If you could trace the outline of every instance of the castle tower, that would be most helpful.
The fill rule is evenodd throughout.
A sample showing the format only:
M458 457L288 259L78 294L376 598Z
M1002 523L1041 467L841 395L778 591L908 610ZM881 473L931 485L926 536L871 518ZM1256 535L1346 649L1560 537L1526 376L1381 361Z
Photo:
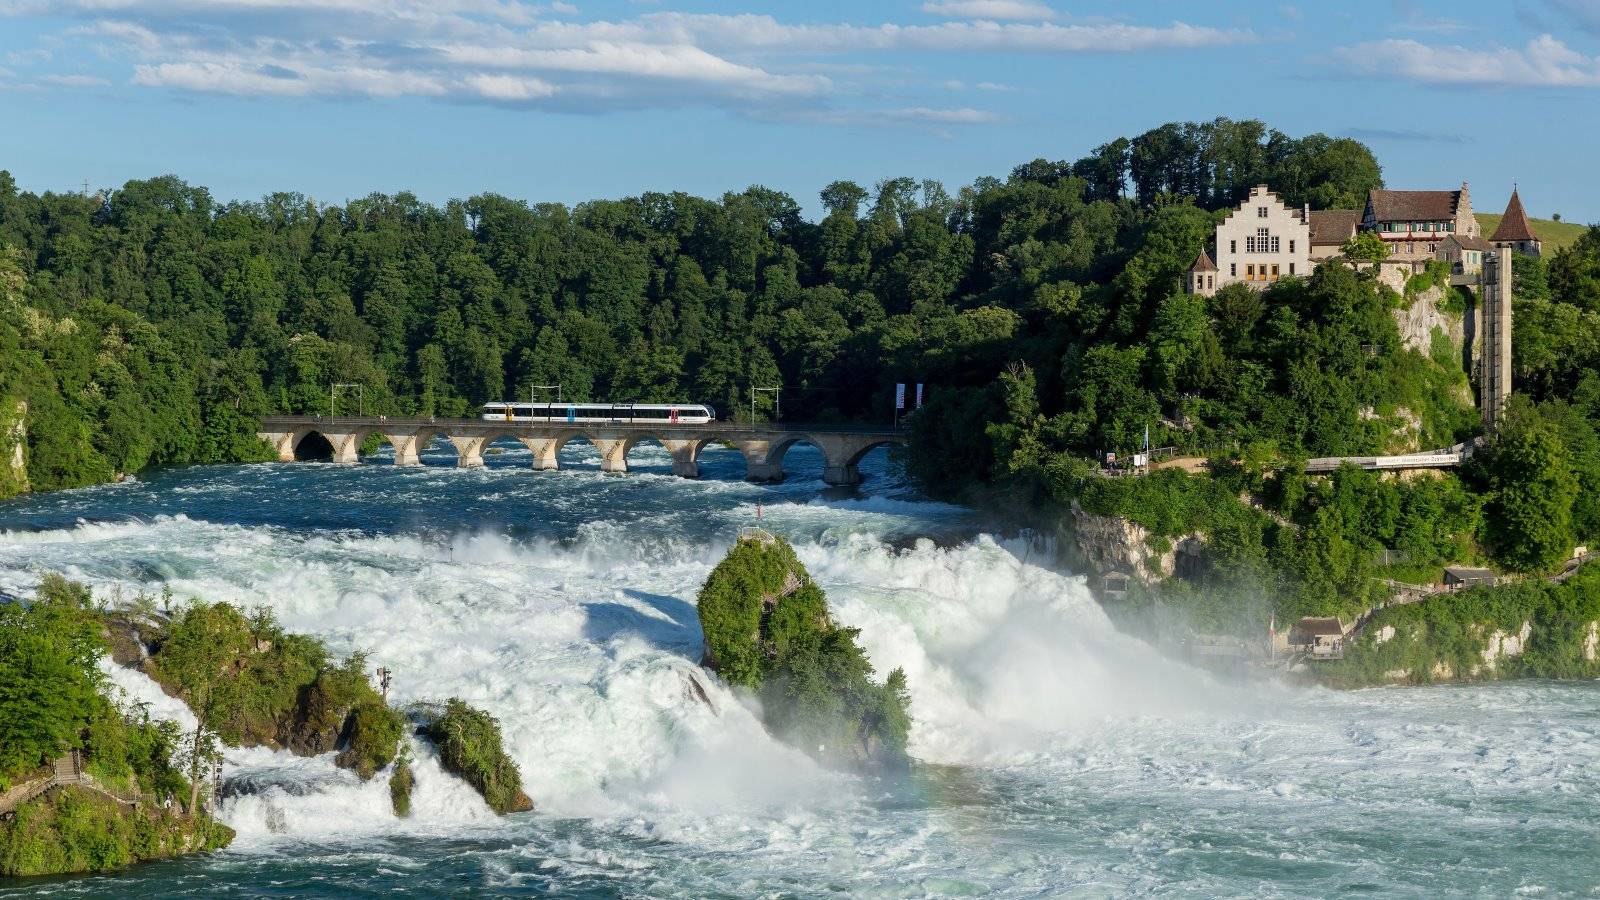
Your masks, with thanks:
M1218 268L1208 254L1203 249L1189 272L1188 293L1206 297L1213 296L1218 288L1216 284Z
M1481 278L1481 305L1479 333L1481 337L1480 409L1485 430L1492 431L1497 427L1511 391L1513 260L1514 249L1502 248L1484 255L1484 266Z
M1528 219L1516 188L1515 188L1500 224L1489 240L1498 248L1509 249L1526 255L1537 256L1542 255L1542 242L1534 232Z

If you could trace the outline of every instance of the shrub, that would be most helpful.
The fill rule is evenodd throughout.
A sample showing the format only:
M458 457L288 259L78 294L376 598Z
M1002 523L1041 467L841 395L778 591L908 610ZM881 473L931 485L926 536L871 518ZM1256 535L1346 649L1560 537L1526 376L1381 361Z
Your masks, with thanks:
M856 642L857 630L836 627L830 619L824 593L814 584L789 545L777 538L742 538L708 578L699 595L699 613L706 640L705 663L732 683L756 691L762 701L764 721L776 736L826 761L848 764L905 765L910 722L904 672L894 670L883 685L872 682L873 668Z
M504 751L499 723L491 714L471 707L459 698L450 698L443 713L427 726L426 735L438 746L442 767L467 781L482 795L492 810L500 814L531 810L532 802L523 791L519 767Z

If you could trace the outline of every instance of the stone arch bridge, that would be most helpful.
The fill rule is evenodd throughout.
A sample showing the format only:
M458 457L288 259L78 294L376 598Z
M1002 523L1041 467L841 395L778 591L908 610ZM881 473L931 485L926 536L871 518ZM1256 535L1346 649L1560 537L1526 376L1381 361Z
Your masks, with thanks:
M783 459L789 448L802 441L816 446L825 457L824 482L835 485L852 485L860 482L858 463L867 452L882 445L908 443L904 430L870 426L713 423L697 425L614 423L521 423L466 419L369 417L265 416L259 436L273 446L280 461L294 461L304 440L315 433L331 444L334 463L357 463L360 446L372 435L379 435L393 447L396 466L421 466L419 454L441 435L457 450L459 468L482 467L484 449L501 438L514 438L531 450L534 470L557 470L559 450L569 441L580 438L588 441L600 452L602 472L627 472L627 451L642 441L655 440L671 454L675 476L698 478L700 452L711 443L723 444L738 450L746 460L750 481L776 481L784 478Z

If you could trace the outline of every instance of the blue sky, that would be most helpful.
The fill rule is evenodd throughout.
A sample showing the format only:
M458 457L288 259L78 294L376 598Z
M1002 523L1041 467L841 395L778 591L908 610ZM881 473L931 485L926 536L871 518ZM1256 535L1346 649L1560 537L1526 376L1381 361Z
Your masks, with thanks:
M1199 4L1166 0L1095 4L1062 0L914 0L745 4L661 0L0 0L0 164L32 191L104 187L168 172L209 187L219 199L255 199L272 190L298 190L330 204L374 191L412 190L433 202L489 190L529 200L570 202L656 190L685 190L709 196L759 183L788 192L815 214L818 190L833 179L937 178L953 188L1036 157L1073 159L1100 143L1172 120L1255 117L1295 136L1317 131L1360 138L1375 147L1391 188L1448 188L1468 179L1479 211L1500 211L1515 179L1532 215L1600 222L1600 0L1362 0Z

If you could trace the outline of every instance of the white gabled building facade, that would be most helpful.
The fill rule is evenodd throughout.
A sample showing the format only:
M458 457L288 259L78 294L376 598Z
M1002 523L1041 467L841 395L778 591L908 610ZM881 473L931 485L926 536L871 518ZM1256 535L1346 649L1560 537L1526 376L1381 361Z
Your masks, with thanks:
M1210 261L1216 266L1214 282L1209 276L1202 281L1196 278L1197 272L1191 270L1189 284L1192 292L1209 296L1228 284L1242 283L1259 288L1265 288L1285 277L1304 277L1311 273L1311 233L1308 210L1288 208L1265 184L1251 189L1249 197L1216 229L1216 254Z

